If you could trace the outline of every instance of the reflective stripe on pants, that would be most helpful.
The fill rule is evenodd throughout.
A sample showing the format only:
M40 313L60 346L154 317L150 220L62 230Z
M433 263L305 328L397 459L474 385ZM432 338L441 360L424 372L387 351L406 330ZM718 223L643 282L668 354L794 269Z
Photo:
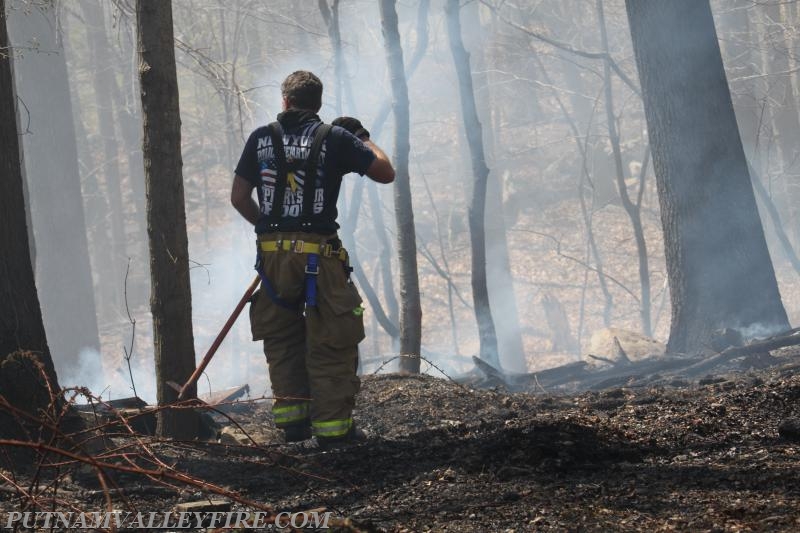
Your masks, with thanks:
M297 423L308 419L310 411L310 401L296 404L275 406L272 407L272 412L276 426L280 427Z
M324 421L312 421L312 431L314 436L327 438L340 437L346 436L353 424L352 418L343 419Z

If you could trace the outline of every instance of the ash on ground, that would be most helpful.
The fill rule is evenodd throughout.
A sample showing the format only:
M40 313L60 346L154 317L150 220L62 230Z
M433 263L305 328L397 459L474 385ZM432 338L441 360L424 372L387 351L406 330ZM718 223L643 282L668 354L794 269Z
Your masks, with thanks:
M483 390L431 376L378 375L364 378L356 413L357 423L370 435L366 442L326 452L307 444L282 444L264 401L228 415L237 423L215 415L224 426L219 442L174 443L152 440L150 445L168 465L277 509L295 511L324 507L352 521L351 531L494 531L599 530L788 531L800 529L800 444L778 434L784 420L800 416L800 376L796 376L800 351L796 348L773 353L781 363L760 371L743 369L701 380L651 387L621 387L577 394ZM142 510L162 511L178 503L207 497L202 491L165 489L144 478L118 479L127 498ZM62 487L62 499L89 510L105 505L103 490L91 490L77 481ZM16 500L12 491L0 492L0 509L10 510Z

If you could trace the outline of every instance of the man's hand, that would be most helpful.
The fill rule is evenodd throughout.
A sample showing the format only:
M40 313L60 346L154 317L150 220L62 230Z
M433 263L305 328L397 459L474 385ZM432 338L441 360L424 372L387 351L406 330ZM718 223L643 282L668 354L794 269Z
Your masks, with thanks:
M374 181L381 183L390 183L394 180L395 174L394 169L388 157L378 146L371 142L369 131L365 129L360 121L356 118L343 116L339 117L332 121L332 125L341 127L351 133L358 138L373 152L376 157L366 171L366 175Z
M370 134L368 130L364 128L361 122L356 118L343 116L344 117L339 117L332 121L332 125L341 127L343 128L361 140L365 140L370 138Z

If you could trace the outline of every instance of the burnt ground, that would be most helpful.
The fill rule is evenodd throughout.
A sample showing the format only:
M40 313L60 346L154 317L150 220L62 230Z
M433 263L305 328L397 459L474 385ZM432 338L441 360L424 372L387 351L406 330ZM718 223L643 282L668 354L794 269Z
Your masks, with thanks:
M235 491L247 498L288 511L325 507L351 519L359 531L509 531L592 530L792 531L800 529L800 445L780 438L777 426L787 417L800 416L800 376L795 375L800 349L777 352L777 364L764 370L735 370L708 379L654 388L619 388L575 394L561 392L509 393L499 390L474 390L450 380L424 376L381 375L364 378L356 418L371 437L364 443L329 452L308 446L276 444L266 403L256 403L231 416L261 445L153 442L149 445L174 468ZM178 492L158 487L140 477L120 477L116 480L138 510L166 511L176 503L202 499L203 493L195 488ZM61 497L82 509L101 510L105 495L77 477L63 482ZM13 490L0 491L0 509L8 511L19 501ZM237 430L224 439L243 436Z

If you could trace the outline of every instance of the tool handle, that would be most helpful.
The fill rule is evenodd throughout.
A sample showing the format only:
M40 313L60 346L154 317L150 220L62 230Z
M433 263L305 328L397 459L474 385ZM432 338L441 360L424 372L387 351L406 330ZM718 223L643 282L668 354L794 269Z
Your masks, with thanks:
M246 304L249 300L257 288L260 282L260 276L257 275L253 280L241 299L203 358L187 382L182 386L178 395L178 400L184 400L190 388L194 385L210 362L217 350L235 322Z

